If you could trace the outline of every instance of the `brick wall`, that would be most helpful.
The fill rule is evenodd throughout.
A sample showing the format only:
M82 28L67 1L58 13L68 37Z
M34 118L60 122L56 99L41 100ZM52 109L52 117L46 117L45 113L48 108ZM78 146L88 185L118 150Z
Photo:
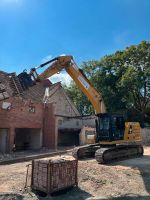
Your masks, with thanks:
M47 103L51 103L52 102L56 104L56 113L57 115L70 116L70 117L73 116L79 116L80 114L79 112L73 103L70 99L65 92L65 91L62 87L60 83L57 83L59 84L55 84L57 85L49 91L49 97L47 99Z
M53 106L54 105L50 104L46 107L41 103L34 103L28 100L24 100L18 97L12 97L2 102L1 100L0 105L0 128L8 128L8 151L12 151L11 150L13 146L15 133L15 128L38 128L42 129L43 135L43 146L47 147L48 148L55 148L56 146L56 142L55 140L57 135L56 122L54 115L54 111ZM3 109L3 102L6 102L11 104L9 108L7 109Z
M43 117L43 105L39 103L32 103L29 101L25 101L18 98L9 98L8 100L2 101L4 102L11 103L10 108L6 109L3 109L2 106L2 102L0 102L0 128L13 128L11 127L20 128L41 128L42 126L42 122L41 118ZM33 109L35 110L30 110ZM34 111L36 112L33 112Z
M56 109L54 104L45 104L44 109L43 127L44 134L43 135L43 142L45 147L50 148L56 149L57 148L57 144L58 130L57 120L55 116L55 109Z

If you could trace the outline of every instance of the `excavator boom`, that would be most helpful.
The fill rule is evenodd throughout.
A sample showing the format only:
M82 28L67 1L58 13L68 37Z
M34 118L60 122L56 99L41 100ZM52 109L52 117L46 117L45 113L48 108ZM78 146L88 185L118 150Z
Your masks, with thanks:
M105 105L101 94L96 90L86 77L82 70L78 68L75 62L74 61L72 56L59 56L61 57L57 57L43 64L38 67L34 68L31 69L30 74L36 81L42 81L48 78L57 73L58 73L64 69L66 70L66 71L75 82L77 85L81 90L89 99L93 106L95 110L96 114L103 113L107 112L106 111ZM36 69L40 68L50 63L52 64L44 71L44 72L39 75L36 73Z

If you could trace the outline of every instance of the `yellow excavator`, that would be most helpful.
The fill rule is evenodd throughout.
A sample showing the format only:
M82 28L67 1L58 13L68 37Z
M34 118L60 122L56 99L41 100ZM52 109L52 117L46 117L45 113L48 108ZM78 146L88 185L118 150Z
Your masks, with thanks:
M72 56L59 56L30 70L30 75L35 81L42 81L61 71L65 69L68 74L70 75L77 85L88 98L92 104L95 110L96 118L97 116L96 123L96 128L95 143L74 148L72 153L74 157L78 159L86 157L91 157L95 156L98 163L106 163L114 161L142 156L143 154L143 146L140 144L141 140L140 130L140 126L138 122L125 122L124 117L119 114L115 114L107 113L103 99L102 94L97 91L86 77L81 69L80 70L74 61ZM38 75L36 70L45 66L49 65L45 71Z

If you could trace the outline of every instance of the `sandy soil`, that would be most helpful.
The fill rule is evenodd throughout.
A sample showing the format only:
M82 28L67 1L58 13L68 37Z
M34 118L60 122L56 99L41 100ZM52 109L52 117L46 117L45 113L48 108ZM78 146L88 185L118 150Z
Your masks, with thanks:
M150 200L150 147L145 147L144 157L117 162L110 165L100 165L93 159L79 161L78 175L78 179L79 183L78 188L77 187L70 190L65 193L53 196L52 199L57 200L61 199L63 200L70 199L68 200L81 199L99 199L122 200L136 200L134 199L143 200ZM12 199L16 200L27 199L32 200L39 199L43 200L49 198L39 196L28 189L28 191L24 191L26 172L26 165L31 162L23 162L25 163L20 163L0 166L0 200ZM7 196L2 196L2 192L5 192ZM14 193L9 195L8 193ZM21 194L18 196L15 194Z

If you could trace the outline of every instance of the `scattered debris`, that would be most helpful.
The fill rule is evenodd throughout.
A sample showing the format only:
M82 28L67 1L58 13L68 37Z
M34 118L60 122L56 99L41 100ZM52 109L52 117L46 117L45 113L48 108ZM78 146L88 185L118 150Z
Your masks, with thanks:
M135 200L149 200L150 198L150 147L146 147L144 157L133 159L121 161L110 165L103 165L97 164L94 159L83 160L78 162L78 188L76 187L64 193L59 194L59 196L53 196L53 200L71 200L88 199L88 198L92 200L96 199L121 200ZM44 197L40 197L35 193L29 189L26 191L24 191L25 180L26 176L26 165L32 162L18 163L4 166L0 164L0 192L13 192L17 194L21 193L25 200L30 200L45 199ZM22 191L19 190L22 189Z
M23 198L24 197L20 194L12 193L0 193L0 200L22 200Z

